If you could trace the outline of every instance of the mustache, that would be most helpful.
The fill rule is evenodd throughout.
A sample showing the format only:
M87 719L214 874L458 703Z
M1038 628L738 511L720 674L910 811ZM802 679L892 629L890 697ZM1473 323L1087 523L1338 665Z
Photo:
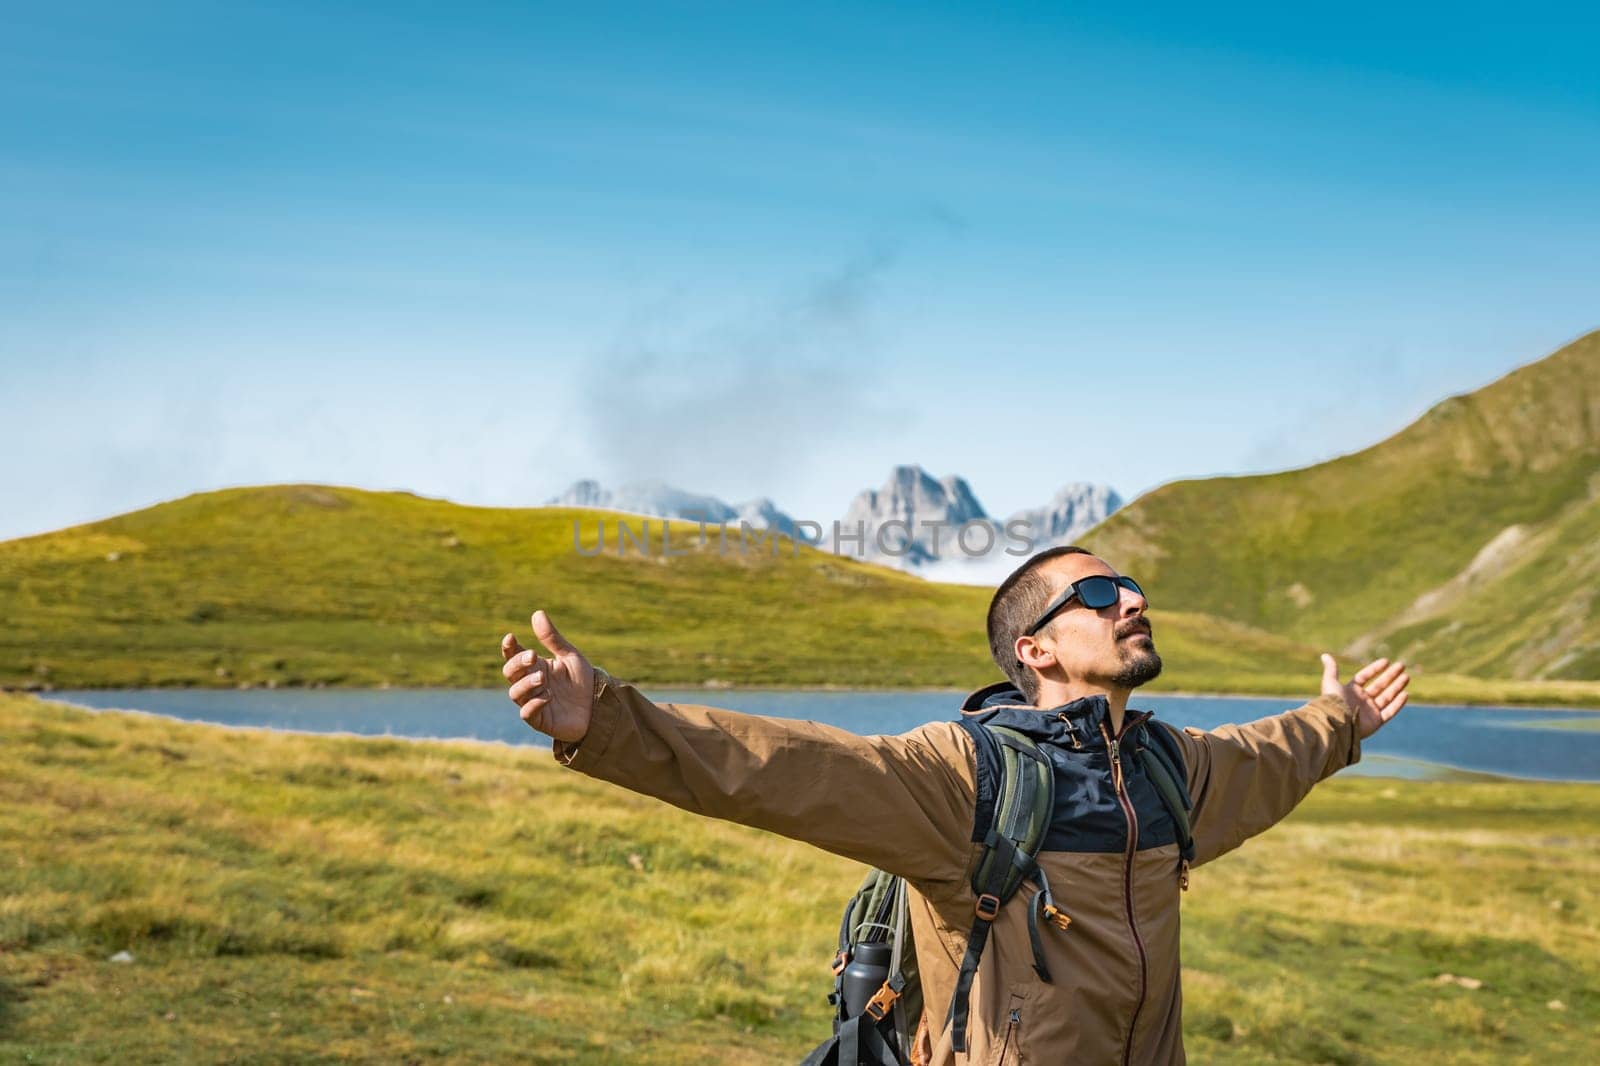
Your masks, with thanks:
M1119 640L1132 635L1142 633L1153 638L1153 630L1151 624L1142 618L1132 620L1116 629L1115 636Z

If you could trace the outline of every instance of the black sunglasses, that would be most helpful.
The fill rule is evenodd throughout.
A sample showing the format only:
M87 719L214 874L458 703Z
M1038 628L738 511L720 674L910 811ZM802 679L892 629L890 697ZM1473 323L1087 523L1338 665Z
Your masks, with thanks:
M1074 599L1078 600L1086 607L1097 610L1116 604L1120 597L1120 588L1126 588L1141 596L1145 595L1139 585L1131 577L1094 575L1074 582L1048 606L1042 615L1023 634L1031 637L1046 625Z

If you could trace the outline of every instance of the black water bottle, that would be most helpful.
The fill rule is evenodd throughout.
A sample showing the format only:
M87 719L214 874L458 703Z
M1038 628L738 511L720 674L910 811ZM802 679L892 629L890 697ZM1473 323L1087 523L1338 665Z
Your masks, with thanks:
M892 952L890 945L882 943L863 943L855 947L850 961L842 972L842 988L846 1017L854 1017L862 1013L871 999L888 979Z

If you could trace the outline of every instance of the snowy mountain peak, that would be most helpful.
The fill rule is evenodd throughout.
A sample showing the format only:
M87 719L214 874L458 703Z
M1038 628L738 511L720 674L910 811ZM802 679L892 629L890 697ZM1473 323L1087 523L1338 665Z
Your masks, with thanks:
M833 551L951 581L995 584L1031 553L1071 541L1122 505L1120 497L1109 486L1078 482L1063 485L1044 506L1017 511L1003 523L991 519L964 478L952 475L936 480L918 465L895 466L882 489L862 491L852 502L837 531L827 530L823 541Z
M596 480L582 479L575 482L561 494L546 501L545 506L592 508L605 509L646 516L670 518L717 525L745 522L753 529L769 529L791 537L796 535L796 522L765 496L733 507L717 497L685 491L657 480L645 480L628 483L613 491L604 489ZM804 539L812 539L808 531Z
M1061 486L1044 505L1015 512L1004 523L992 520L965 479L952 474L937 480L918 464L894 466L882 487L860 491L837 524L798 522L765 496L730 505L715 496L688 492L656 480L630 482L612 492L593 479L576 480L566 491L547 501L546 506L596 508L718 525L745 525L807 542L817 543L817 525L822 524L821 543L827 550L949 581L994 585L1031 553L1071 541L1118 509L1123 501L1111 487L1078 481Z
M964 479L953 475L938 481L918 465L903 465L893 468L885 485L879 490L864 490L854 498L842 519L837 540L832 540L832 531L826 536L834 552L915 567L936 559L948 548L955 528L974 522L988 522L987 514Z
M1103 520L1122 505L1122 499L1110 486L1076 482L1059 488L1049 503L1041 507L1021 510L1008 517L1006 525L1018 521L1026 522L1040 548L1067 543Z

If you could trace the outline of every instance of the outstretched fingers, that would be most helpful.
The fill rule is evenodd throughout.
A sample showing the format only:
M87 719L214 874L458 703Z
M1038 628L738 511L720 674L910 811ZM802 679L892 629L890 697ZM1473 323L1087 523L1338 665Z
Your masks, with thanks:
M1400 677L1406 677L1404 662L1395 661L1373 677L1360 685L1366 693L1376 699L1396 682Z
M1355 674L1351 682L1358 686L1365 686L1371 679L1379 674L1383 669L1389 665L1389 661L1385 658L1380 658L1368 664Z
M1382 722L1386 723L1393 719L1406 704L1410 693L1403 692L1392 701L1381 707L1378 713Z
M1387 671L1372 685L1375 689L1380 682L1386 682L1383 687L1374 693L1373 700L1380 709L1386 707L1403 693L1409 683L1409 675L1403 671L1402 664L1398 664Z

